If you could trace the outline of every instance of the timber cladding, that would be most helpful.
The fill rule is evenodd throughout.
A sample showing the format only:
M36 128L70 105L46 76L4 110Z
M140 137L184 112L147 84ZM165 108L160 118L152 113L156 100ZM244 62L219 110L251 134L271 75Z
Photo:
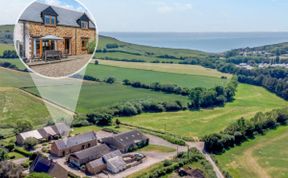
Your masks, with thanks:
M65 51L65 39L69 39L70 53L70 55L79 55L86 54L88 53L86 48L87 42L93 41L96 40L96 30L94 29L84 29L75 27L61 26L60 25L56 26L47 26L43 24L40 23L28 22L29 33L30 39L29 43L32 45L30 45L33 49L33 39L36 38L40 38L51 34L64 39L64 40L60 40L56 42L57 44L57 49L63 52L64 53ZM84 48L83 46L83 42L85 46ZM34 50L31 50L31 54L32 52ZM41 46L40 49L42 49Z

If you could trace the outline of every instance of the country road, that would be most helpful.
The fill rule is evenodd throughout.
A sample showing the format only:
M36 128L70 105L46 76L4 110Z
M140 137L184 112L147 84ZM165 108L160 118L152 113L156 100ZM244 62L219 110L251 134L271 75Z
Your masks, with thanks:
M186 142L186 143L189 147L193 147L197 149L203 154L206 159L211 165L212 166L215 173L217 177L218 178L225 178L224 176L214 161L209 154L204 151L204 142Z

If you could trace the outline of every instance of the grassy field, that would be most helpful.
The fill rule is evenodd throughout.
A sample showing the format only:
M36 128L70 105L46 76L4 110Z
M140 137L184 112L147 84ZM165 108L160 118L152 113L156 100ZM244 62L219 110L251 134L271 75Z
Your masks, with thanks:
M143 151L144 152L148 152L150 151L164 153L168 153L176 151L174 148L163 146L159 145L155 145L149 144L149 145L145 147L138 150L139 152Z
M216 70L202 67L203 66L195 65L187 65L175 64L155 63L140 63L142 62L135 63L120 61L102 60L98 60L100 64L111 66L126 68L139 69L150 71L165 72L180 74L184 74L206 76L219 78L223 76L226 76L227 78L231 78L231 74L222 73Z
M195 137L200 137L205 135L211 133L217 132L225 128L228 124L241 117L250 118L258 112L263 111L261 112L269 111L273 109L282 107L287 106L288 102L287 102L273 94L264 89L260 87L249 85L243 84L239 84L237 93L235 101L226 104L225 107L220 107L213 109L208 109L197 111L185 111L170 113L155 113L143 114L133 117L129 117L119 118L122 122L144 127L160 130L164 130L178 135Z
M258 136L253 140L244 143L240 146L233 148L221 155L215 156L221 167L228 171L235 178L249 177L260 178L266 177L283 178L288 178L288 149L287 151L288 144L287 140L288 136L288 126L278 128L277 130L270 131L264 136Z
M194 50L178 49L163 48L153 47L141 45L132 44L120 41L114 38L104 36L100 36L99 41L99 43L97 49L100 50L106 49L105 53L101 52L97 52L95 56L95 58L99 58L104 59L108 57L108 58L112 58L116 60L122 60L120 59L130 60L134 59L143 60L147 62L156 61L154 60L163 61L176 61L175 59L161 58L161 56L166 55L172 56L179 59L180 57L191 58L198 58L200 59L208 56L210 54L203 52ZM117 48L109 49L105 46L108 44L117 44L118 46Z
M16 124L14 123L18 120L28 120L35 126L46 124L48 120L52 119L51 118L44 104L40 100L30 96L24 93L20 90L15 88L0 88L0 128L4 128L5 129L0 129L2 134L7 135L12 134L10 133L14 130L10 128Z
M18 59L4 59L0 58L0 63L7 62L8 62L15 65L18 69L23 70L26 68L22 62Z
M168 94L157 92L152 91L144 89L136 89L118 84L94 83L84 83L82 87L78 102L77 110L76 111L83 114L89 113L100 110L105 109L112 106L130 101L139 101L143 100L156 101L156 102L161 101L173 101L178 100L187 103L188 101L187 97L172 94ZM64 93L60 94L62 99L65 98L66 102L72 99L71 94L68 86L64 85L56 87L64 87L65 89L61 89L52 91L50 92L55 92L55 98L52 100L56 101L60 98L56 98L59 96L59 91ZM35 87L31 88L24 89L31 93L38 94L38 93ZM60 105L63 102L59 100Z
M11 70L0 67L0 87L13 87L18 88L30 86L34 86L34 83L31 78L29 73L20 72L13 70Z
M7 50L15 50L14 46L11 44L1 44L0 42L0 56L2 56L4 51Z
M227 79L222 79L218 76L214 77L205 75L200 75L205 72L203 71L197 75L193 74L187 74L171 73L167 71L166 72L162 72L143 69L136 69L119 67L104 65L96 65L91 64L88 67L86 74L97 78L104 79L108 78L113 76L118 82L122 82L125 78L131 81L140 81L144 83L149 84L156 82L163 84L175 84L182 87L192 88L199 87L211 88L220 85L226 85L224 84L230 80ZM155 68L158 66L162 66L162 64L153 67ZM174 69L169 69L172 70Z

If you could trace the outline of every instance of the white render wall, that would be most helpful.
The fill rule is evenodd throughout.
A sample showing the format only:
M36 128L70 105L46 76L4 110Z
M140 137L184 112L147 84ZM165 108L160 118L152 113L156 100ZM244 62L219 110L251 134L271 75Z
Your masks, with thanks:
M17 51L19 54L20 50L20 44L22 44L25 48L24 50L26 58L30 59L32 57L31 54L30 40L29 29L29 25L26 23L22 22L18 22L15 26L14 34L14 38L16 45ZM24 30L24 24L25 26L25 33ZM25 38L25 45L24 42L24 36Z

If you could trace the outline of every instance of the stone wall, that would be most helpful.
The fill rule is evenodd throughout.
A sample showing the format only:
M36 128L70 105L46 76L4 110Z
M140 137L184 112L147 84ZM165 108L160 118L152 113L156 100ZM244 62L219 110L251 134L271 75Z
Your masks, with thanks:
M65 38L71 39L70 40L70 54L72 55L76 55L87 54L87 50L83 50L82 47L82 39L87 37L89 41L92 41L96 39L96 33L94 29L84 29L72 27L60 26L46 26L42 24L29 22L30 45L30 48L33 48L33 38L39 38L43 37L47 35L52 35L66 39ZM65 41L63 40L59 40L61 41L57 41L57 50L61 50L64 54L65 45ZM31 56L33 56L33 51L32 49L30 50Z

